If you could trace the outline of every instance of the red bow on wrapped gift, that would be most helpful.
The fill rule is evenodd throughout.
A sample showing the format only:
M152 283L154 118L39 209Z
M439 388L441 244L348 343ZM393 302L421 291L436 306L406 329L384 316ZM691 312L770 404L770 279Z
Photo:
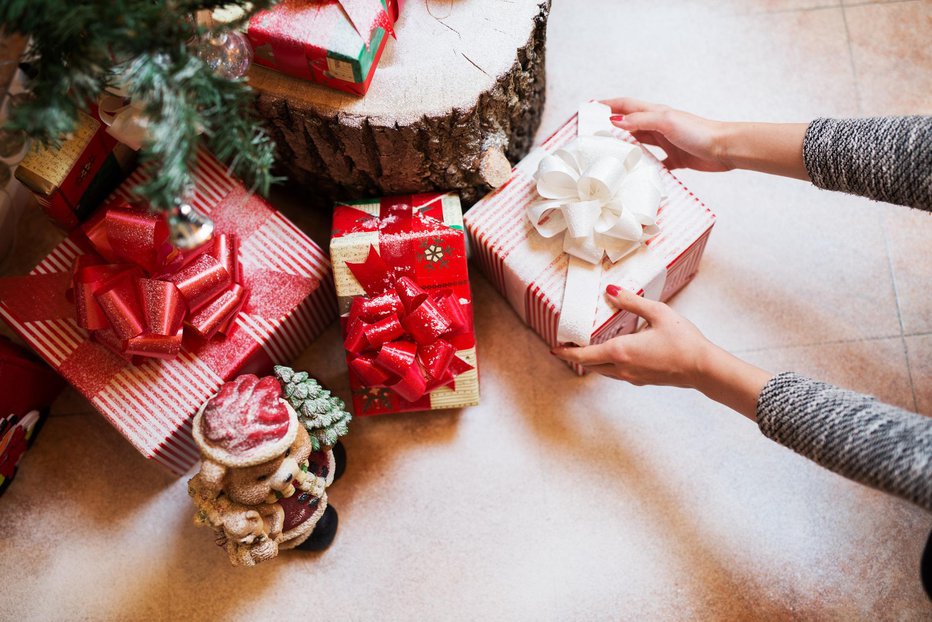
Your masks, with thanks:
M95 339L122 354L169 359L179 354L185 325L202 338L209 339L219 332L225 332L245 302L246 294L237 257L237 238L231 234L218 234L212 241L193 253L181 253L170 244L168 229L164 219L123 202L117 206L104 209L84 227L84 232L94 252L79 256L74 262L72 287L78 325L93 332Z
M456 356L456 349L447 339L469 330L466 313L456 296L449 289L428 293L409 277L396 277L373 246L366 260L361 264L347 263L348 267L366 291L367 297L359 296L353 299L347 321L346 350L354 355L349 365L366 386L390 388L407 401L414 402L436 388L452 384L456 376L473 368L470 364Z

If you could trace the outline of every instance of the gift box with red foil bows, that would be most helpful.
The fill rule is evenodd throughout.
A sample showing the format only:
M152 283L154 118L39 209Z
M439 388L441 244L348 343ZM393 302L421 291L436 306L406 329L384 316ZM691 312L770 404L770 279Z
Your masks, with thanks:
M471 293L469 287L461 209L457 195L448 193L390 197L379 200L337 204L334 214L330 249L345 338L346 354L355 415L364 415L455 408L478 404L479 392Z
M336 316L330 265L323 251L264 200L247 192L213 156L201 151L194 169L195 187L192 203L215 222L214 239L193 252L178 252L169 243L164 222L131 202L130 189L145 179L141 170L133 174L82 227L72 232L28 276L0 279L0 316L145 455L181 475L200 458L189 429L196 410L227 379L241 373L264 373L275 363L293 360Z
M389 35L394 35L393 25L400 9L400 0L285 0L272 8L258 13L251 18L246 33L253 46L255 63L289 75L361 96L367 91Z

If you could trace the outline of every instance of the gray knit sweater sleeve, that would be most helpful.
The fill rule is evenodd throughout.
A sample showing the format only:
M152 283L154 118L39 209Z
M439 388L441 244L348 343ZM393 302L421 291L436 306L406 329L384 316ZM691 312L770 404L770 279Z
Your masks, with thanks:
M881 403L871 396L845 390L790 372L776 375L766 384L759 397L757 407L758 426L764 435L827 468L853 480L905 498L932 511L932 418Z
M810 124L805 135L803 150L804 163L813 183L820 188L857 194L878 200L932 211L932 116L908 116L855 119L817 119Z

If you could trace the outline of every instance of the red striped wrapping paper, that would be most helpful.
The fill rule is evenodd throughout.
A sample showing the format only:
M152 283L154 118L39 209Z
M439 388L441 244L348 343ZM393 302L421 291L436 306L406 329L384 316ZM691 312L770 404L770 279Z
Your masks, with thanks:
M570 143L577 136L577 119L576 115L520 162L513 170L509 181L471 208L464 218L474 258L483 272L506 298L517 313L551 347L558 345L556 337L569 257L562 250L562 237L545 239L536 232L526 215L527 206L538 198L534 177L541 158ZM655 158L645 150L645 158L660 168L665 197L658 213L659 234L650 240L636 253L613 264L604 259L600 291L612 283L654 299L667 300L691 280L696 273L716 216ZM603 296L598 296L591 343L599 343L636 329L638 318L628 312L620 312L610 306ZM629 133L616 129L616 136L631 143L638 143ZM583 374L582 367L571 365L576 373Z
M272 364L294 360L338 315L329 260L323 251L301 231L259 197L250 194L210 155L201 151L194 172L195 182L194 205L214 220L217 232L236 233L240 238L240 260L250 295L228 336L197 345L186 343L178 357L172 360L142 359L135 365L89 339L89 334L74 321L74 306L66 298L74 259L82 253L75 236L64 239L28 276L0 279L0 316L104 415L142 454L181 476L199 460L199 452L191 437L191 422L197 409L227 379L241 373L261 373L270 369ZM144 179L137 171L113 194L129 199L129 190Z

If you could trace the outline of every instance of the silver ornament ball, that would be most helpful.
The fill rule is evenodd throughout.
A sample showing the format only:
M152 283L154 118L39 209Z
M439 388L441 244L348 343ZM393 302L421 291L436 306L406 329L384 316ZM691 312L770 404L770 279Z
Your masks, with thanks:
M214 232L214 224L210 219L188 203L179 203L168 213L168 222L172 244L179 249L187 250L196 248L209 240Z
M197 54L216 74L226 78L233 79L244 77L248 71L253 59L253 48L243 33L235 31L229 31L206 36L198 43Z

